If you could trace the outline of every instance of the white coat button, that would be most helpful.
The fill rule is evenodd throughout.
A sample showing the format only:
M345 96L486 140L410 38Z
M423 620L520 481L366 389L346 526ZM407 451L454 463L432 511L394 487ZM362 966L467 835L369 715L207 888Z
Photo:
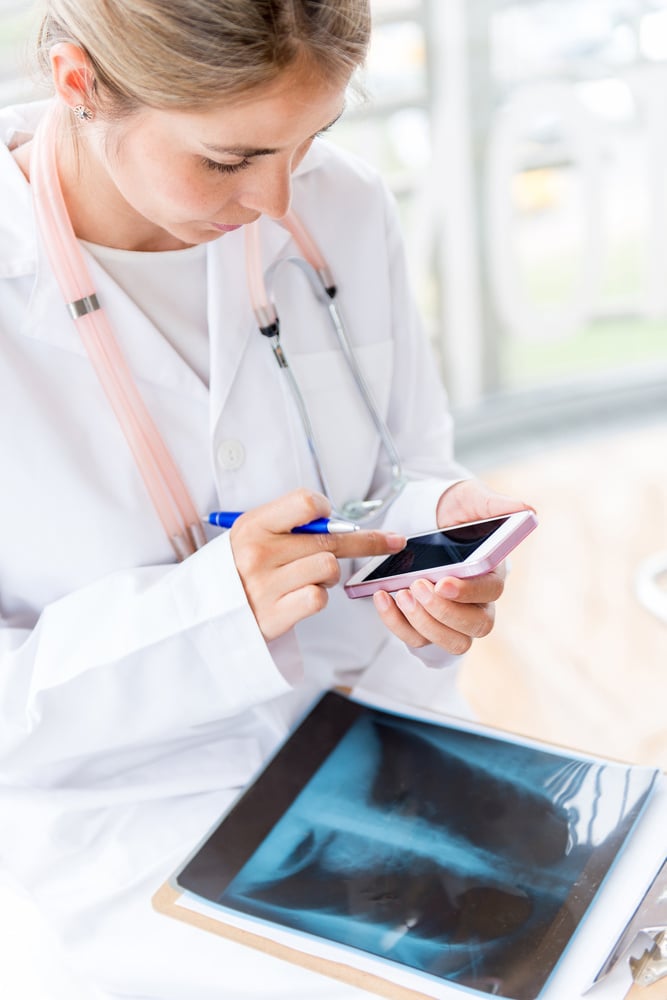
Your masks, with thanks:
M245 449L240 441L233 439L226 439L219 444L217 451L217 457L219 465L225 470L232 471L239 469L243 464L245 460Z

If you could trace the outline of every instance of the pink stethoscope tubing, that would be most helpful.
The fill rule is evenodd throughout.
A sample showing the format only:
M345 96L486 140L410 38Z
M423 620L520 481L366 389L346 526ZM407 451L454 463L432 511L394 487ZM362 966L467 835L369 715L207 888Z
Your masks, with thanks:
M87 352L126 438L160 519L179 559L183 559L204 544L205 538L200 517L180 473L140 395L104 311L98 307L92 280L68 215L59 181L56 157L56 114L52 108L35 133L31 162L31 182L36 214L51 266Z

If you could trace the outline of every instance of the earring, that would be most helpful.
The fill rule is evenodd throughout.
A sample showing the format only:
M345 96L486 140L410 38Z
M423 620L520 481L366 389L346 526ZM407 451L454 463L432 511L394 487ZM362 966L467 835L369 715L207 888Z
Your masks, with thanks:
M81 122L93 120L94 114L92 110L85 106L80 104L76 106L72 109L75 116Z

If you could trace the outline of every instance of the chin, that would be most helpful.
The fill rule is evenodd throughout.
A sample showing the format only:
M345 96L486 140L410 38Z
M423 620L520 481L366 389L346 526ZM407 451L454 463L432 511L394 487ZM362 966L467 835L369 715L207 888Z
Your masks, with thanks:
M187 232L183 229L179 234L173 233L177 238L191 245L202 244L214 241L227 234L225 231L217 230L207 226L206 228L193 228Z
M224 234L220 233L197 230L186 231L182 229L179 231L164 230L164 238L160 241L160 245L152 249L172 250L176 250L204 244L215 240Z

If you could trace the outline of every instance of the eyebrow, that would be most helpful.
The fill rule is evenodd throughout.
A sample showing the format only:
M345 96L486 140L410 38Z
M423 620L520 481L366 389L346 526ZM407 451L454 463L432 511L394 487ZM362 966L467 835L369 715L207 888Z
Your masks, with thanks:
M204 143L203 146L207 150L214 153L236 156L240 158L249 158L272 155L276 154L280 150L278 148L248 147L230 147ZM343 108L335 118L325 126L314 133L314 137L330 129L342 116L345 109Z

